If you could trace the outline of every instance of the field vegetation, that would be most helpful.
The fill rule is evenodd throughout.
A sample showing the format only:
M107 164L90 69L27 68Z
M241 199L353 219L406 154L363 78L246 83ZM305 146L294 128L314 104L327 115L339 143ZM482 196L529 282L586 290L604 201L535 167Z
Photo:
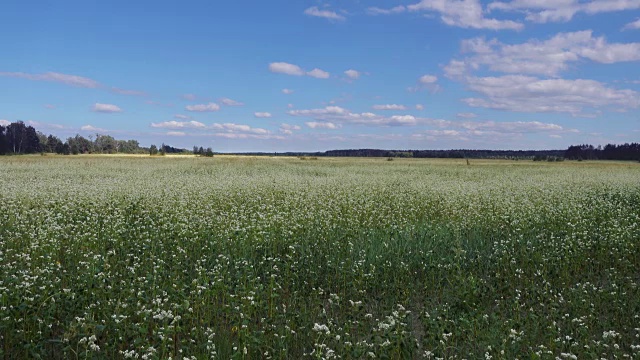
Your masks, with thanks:
M0 359L306 359L587 359L640 358L640 164L619 162L550 162L479 160L371 159L232 157L19 156L0 159Z

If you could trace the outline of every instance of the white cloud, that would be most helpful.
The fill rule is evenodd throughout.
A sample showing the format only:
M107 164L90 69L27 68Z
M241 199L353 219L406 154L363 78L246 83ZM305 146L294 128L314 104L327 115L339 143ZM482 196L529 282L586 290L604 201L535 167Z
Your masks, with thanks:
M185 132L175 131L168 131L166 134L166 135L171 136L185 136L186 134Z
M407 6L408 11L418 11L435 12L439 13L443 22L448 25L466 28L499 30L503 29L520 30L525 26L520 23L509 20L500 20L484 17L485 12L479 0L422 0L419 3Z
M298 131L301 130L301 127L297 125L294 125L283 123L280 126L279 131L284 134L288 135L292 135L294 131Z
M629 30L640 29L640 18L638 18L638 19L625 25L623 28L623 30Z
M179 119L185 120L190 119L190 117L186 115L179 114L175 114L174 117L174 118Z
M337 129L338 129L342 126L329 122L305 122L305 123L309 128L316 129L332 129L330 130Z
M293 64L282 62L275 62L269 64L269 70L274 73L280 73L289 75L300 76L304 75L306 73L298 66Z
M559 139L563 137L561 135L553 134L548 136L552 138L556 138Z
M231 123L223 123L225 124L213 123L212 128L219 131L223 133L242 133L263 135L271 133L267 130L262 128L253 128L248 125Z
M596 14L598 13L631 10L640 8L640 1L636 0L594 0L590 1L572 0L515 0L508 2L494 2L488 5L489 10L515 11L527 14L526 19L530 21L539 23L554 22L565 22L571 20L577 13Z
M108 130L90 125L85 125L81 127L82 132L83 131L94 132L108 132Z
M272 116L272 114L268 112L255 112L254 115L257 118L271 118Z
M441 126L450 123L444 120L439 120L423 118L419 118L409 115L405 115L383 116L368 112L362 113L353 113L343 108L336 106L329 106L320 109L298 110L291 110L287 112L290 116L309 117L322 122L328 122L338 124L353 124L369 126L414 126L419 124L423 124L437 126Z
M504 44L495 39L488 41L483 38L475 38L462 41L462 52L473 54L463 60L452 60L445 68L445 73L452 78L461 77L470 70L486 66L493 71L506 73L527 74L539 74L549 76L556 76L562 71L566 70L571 62L577 62L582 58L601 63L612 63L634 61L640 60L640 43L608 43L604 37L594 37L591 30L566 33L560 33L545 41L532 40L519 44Z
M353 79L358 79L361 75L361 73L359 71L351 69L347 70L344 73L348 78Z
M406 106L402 105L394 104L384 104L382 105L373 105L373 107L372 108L376 110L406 110Z
M416 104L415 107L416 110L424 110L424 106L421 104Z
M197 112L212 112L217 111L221 108L218 104L214 103L209 103L207 104L189 105L184 108L188 111Z
M121 95L138 96L144 96L148 95L144 92L142 91L123 89L115 87L112 87L111 90L113 92Z
M183 94L181 97L185 100L191 101L195 101L198 97L194 94Z
M384 9L376 7L370 7L367 9L367 13L371 15L384 15L397 14L402 13L407 11L406 7L402 5L401 5L388 9Z
M49 72L42 74L32 74L20 72L0 72L0 76L22 78L37 81L45 81L56 82L78 87L89 88L97 88L101 86L98 82L92 79L80 76L53 72Z
M223 98L219 100L221 103L227 106L243 106L244 104L235 100L227 98Z
M188 128L206 128L206 125L200 122L194 121L165 121L167 122L156 123L152 123L150 127L159 128L177 129Z
M42 129L63 129L66 127L64 126L59 124L51 123L47 123L30 120L25 122L27 123L27 124L34 127L39 130Z
M281 90L283 94L287 94L288 95L294 93L294 90L288 89L286 88Z
M346 19L345 17L333 11L327 10L322 10L317 7L318 6L312 6L314 7L307 8L304 12L304 14L308 15L308 16L319 17L331 20L335 20L342 21Z
M574 80L556 79L539 79L534 77L519 75L508 75L499 77L467 77L466 83L470 90L474 91L484 96L484 98L468 98L462 100L470 106L521 112L563 112L582 117L584 111L601 107L612 106L619 108L637 108L640 104L640 94L632 90L619 90L608 87L598 81L579 79Z
M115 113L122 112L121 108L115 105L111 104L95 103L92 107L92 111L96 112L107 113Z
M457 113L456 116L460 118L473 118L477 117L477 114L469 112L465 112L461 113Z
M307 71L307 75L315 78L325 79L330 77L330 74L327 72L317 68L314 68L314 69L308 72Z
M431 84L436 83L438 79L437 76L431 75L424 75L419 78L419 82L422 84Z
M11 124L11 122L7 120L1 119L0 120L0 126L7 126Z

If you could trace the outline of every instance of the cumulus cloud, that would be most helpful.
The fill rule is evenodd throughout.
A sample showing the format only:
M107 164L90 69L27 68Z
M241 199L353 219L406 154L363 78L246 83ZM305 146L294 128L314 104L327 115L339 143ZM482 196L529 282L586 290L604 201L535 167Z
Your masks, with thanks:
M294 131L298 131L301 130L301 127L297 125L294 125L283 123L280 126L279 131L284 134L288 135L292 135Z
M285 88L286 89L282 89L281 91L283 94L287 94L288 95L294 93L294 90L289 89Z
M358 79L361 75L361 74L359 71L351 69L347 70L344 73L347 77L354 80Z
M267 130L262 128L253 128L248 125L231 123L222 123L224 124L217 123L212 124L212 129L217 130L223 133L242 133L259 135L263 135L271 133Z
M329 122L305 122L305 123L309 128L316 129L330 129L332 130L337 129L341 127L340 125Z
M108 130L90 125L85 125L80 128L82 131L93 132L108 132Z
M235 100L227 98L223 98L219 100L223 105L230 106L243 106L244 104Z
M438 126L449 123L447 121L423 118L419 118L409 115L403 115L383 116L368 112L362 113L353 113L348 110L338 106L326 106L328 107L317 109L291 110L287 112L290 116L307 117L317 120L311 123L319 122L338 124L353 124L369 126L414 126L420 124L424 124Z
M317 78L325 79L330 77L329 73L320 69L316 68L310 71L306 72L299 66L297 65L284 62L275 62L269 64L269 70L274 73L279 73L288 75L299 76L307 75L312 77ZM283 93L288 94L284 91L289 89L283 89Z
M300 76L304 75L305 73L299 66L292 64L284 62L275 62L269 64L269 70L274 73L280 73L289 75Z
M308 72L307 71L307 75L315 78L325 79L330 77L330 74L327 72L317 68L314 68L314 69Z
M328 10L322 10L317 7L317 6L307 8L304 12L304 14L310 16L323 18L331 20L344 21L346 18L342 15L339 14L334 11Z
M159 128L177 129L188 128L206 128L206 125L200 122L194 121L165 121L167 122L156 123L152 123L150 127Z
M627 24L623 27L623 30L629 30L640 29L640 18L637 19L637 20Z
M479 0L423 0L418 3L404 7L398 6L388 10L376 8L370 8L369 13L378 14L393 14L408 11L419 12L436 13L440 15L441 21L450 26L466 28L480 29L501 30L505 29L512 30L520 30L524 27L521 23L510 20L500 20L492 18L487 18L484 16L486 12L483 8Z
M189 105L184 108L188 111L195 112L212 112L220 110L220 106L218 104L214 103L209 103L207 104Z
M398 5L400 6L392 7L394 8L385 9L377 7L371 7L367 8L367 13L370 15L384 15L397 14L402 13L407 11L406 7L402 5Z
M115 113L122 112L121 108L115 105L111 104L95 103L92 107L92 111L96 112L105 113Z
M11 124L11 122L7 120L3 119L0 119L0 126L7 126Z
M640 1L636 0L593 0L589 1L573 0L514 0L507 2L493 2L488 5L489 10L513 11L526 13L526 20L539 23L554 22L565 22L570 20L578 13L593 14L638 9L640 8Z
M437 76L431 75L424 75L419 78L419 82L422 84L431 84L436 83L438 79Z
M598 81L579 79L574 80L558 79L540 79L535 77L520 75L507 75L499 77L468 77L465 82L470 89L485 97L479 98L467 98L462 100L470 106L521 112L554 112L569 113L576 116L581 116L585 110L609 106L625 109L640 107L640 94L632 90L620 90L608 87Z
M373 107L372 108L376 110L406 110L406 106L402 105L394 104L383 104L381 105L373 105Z
M257 118L271 118L272 116L272 114L268 112L255 112L254 115Z
M452 78L463 76L468 72L484 66L495 72L526 74L537 74L549 76L556 76L562 71L568 68L569 63L584 59L607 64L640 60L640 43L608 43L604 37L594 37L591 30L556 34L548 40L540 41L535 39L519 44L505 44L495 39L489 40L482 38L467 39L462 42L462 52L472 54L463 60L452 60L445 68L445 73Z

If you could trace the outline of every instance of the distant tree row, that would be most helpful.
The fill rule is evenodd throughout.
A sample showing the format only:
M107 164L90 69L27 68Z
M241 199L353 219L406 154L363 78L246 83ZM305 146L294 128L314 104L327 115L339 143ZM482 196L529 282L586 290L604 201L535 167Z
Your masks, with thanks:
M640 143L626 143L621 145L609 144L603 147L599 146L595 147L587 144L570 146L565 153L564 158L576 160L636 160L640 161Z
M180 153L189 154L188 150L177 148L163 144L159 149L154 145L148 148L140 146L137 140L118 140L108 135L94 134L86 138L78 134L63 141L54 135L47 135L36 130L33 126L29 126L20 120L5 126L0 125L0 155L45 153L72 154L112 154L117 153L163 155L167 153L176 154ZM213 149L209 148L202 152L203 156L213 156Z

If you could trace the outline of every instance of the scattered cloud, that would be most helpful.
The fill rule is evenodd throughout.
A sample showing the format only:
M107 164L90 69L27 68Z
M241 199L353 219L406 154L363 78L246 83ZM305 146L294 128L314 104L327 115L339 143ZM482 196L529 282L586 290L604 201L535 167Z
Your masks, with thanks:
M189 116L180 114L176 114L175 113L174 118L179 119L186 120L192 118Z
M115 87L112 87L110 90L115 93L122 95L135 96L147 96L146 92L134 90L123 89Z
M286 89L282 89L281 91L283 94L287 94L287 95L295 93L293 92L295 91L290 89L284 88Z
M631 30L640 29L640 18L638 18L638 19L625 25L623 28L623 30Z
M466 28L480 29L501 30L505 29L512 30L520 30L524 28L524 24L510 20L501 20L485 17L486 12L482 7L480 0L423 0L418 3L406 6L398 6L388 9L373 7L368 8L367 11L370 15L386 15L397 14L407 12L423 12L430 16L430 13L436 13L440 15L441 21L450 26Z
M473 118L477 117L477 114L469 112L465 112L461 113L457 113L455 117L464 118L470 119L468 118Z
M0 126L7 126L11 124L11 122L7 120L3 119L0 119Z
M543 79L521 75L506 75L499 77L467 77L466 83L470 90L474 91L485 97L481 98L467 98L462 100L469 106L521 112L552 112L569 113L575 116L582 116L584 111L601 107L612 106L619 108L636 108L640 106L640 94L632 90L620 90L608 87L598 81L579 79L574 80L558 79Z
M90 125L85 125L80 128L82 131L93 132L108 132L108 130Z
M158 128L178 129L187 128L197 128L201 129L206 128L206 125L200 122L194 121L165 121L167 122L155 123L151 123L151 127Z
M168 131L166 134L166 135L171 136L185 136L186 134L185 132L175 131Z
M308 117L321 122L327 122L337 124L353 124L369 126L414 126L420 124L424 124L438 126L449 123L447 121L423 118L419 118L409 115L403 115L383 116L368 112L362 113L353 113L346 109L336 106L326 106L328 107L318 109L298 110L291 110L287 112L290 116L304 117Z
M445 73L452 78L463 76L468 72L484 66L495 72L523 74L537 74L549 76L556 76L562 71L567 69L570 62L575 62L583 58L598 62L607 64L640 60L640 42L634 43L608 43L604 37L594 37L591 30L566 33L559 33L547 40L541 41L533 39L521 44L505 44L495 39L489 40L482 38L475 38L462 41L462 52L472 55L462 60L452 60L445 68Z
M304 14L310 16L323 18L336 21L343 21L347 19L344 16L339 14L334 11L328 10L322 10L317 7L317 6L307 8L304 12Z
M305 123L309 128L316 129L332 129L330 130L339 129L341 126L339 124L335 124L330 122L305 122Z
M111 104L95 103L92 107L92 111L96 112L105 113L115 113L122 112L121 108L115 105Z
M189 105L185 107L185 110L193 112L214 112L220 110L220 106L218 104L214 103L209 103L207 104Z
M347 77L354 80L358 79L361 75L361 74L359 71L351 69L347 70L344 73Z
M372 108L376 110L406 110L406 106L402 105L394 104L384 104L382 105L373 105L373 107Z
M223 98L219 100L223 105L230 106L242 106L245 104L228 98Z
M416 104L415 107L416 110L424 110L424 106L421 104Z
M305 74L305 73L299 66L292 64L284 62L275 62L269 64L269 70L274 73L278 73L297 76L301 76Z
M194 94L190 94L191 93L187 94L183 94L181 97L182 99L190 101L194 101L197 100L198 97Z
M620 11L638 9L640 8L640 1L634 0L593 0L589 1L575 0L513 0L508 2L493 2L488 5L488 10L514 11L526 14L526 20L537 23L558 22L566 22L570 20L578 13L585 13L590 15L599 13Z
M327 72L317 68L314 68L314 69L308 72L307 71L307 75L315 78L325 79L330 77L330 74Z
M310 71L306 72L299 66L297 65L284 62L275 62L269 64L269 70L274 73L279 73L289 75L297 76L301 76L305 75L317 78L325 79L330 77L329 73L320 69L316 68ZM288 93L284 91L289 89L283 89L283 93L288 94Z
M294 125L283 123L280 126L279 131L284 134L288 135L292 135L294 131L298 131L301 130L301 127L297 125Z
M66 127L60 124L51 123L47 123L30 120L26 122L28 126L29 125L32 126L39 130L42 129L63 129Z
M436 83L438 79L437 76L431 75L424 75L419 78L419 82L422 84L431 84Z
M101 86L99 82L89 78L80 76L53 72L49 72L41 74L32 74L20 72L0 72L0 76L20 78L36 81L46 81L62 83L68 85L85 88L97 88Z
M257 118L271 118L272 116L272 114L268 112L255 112L254 115Z
M212 129L219 131L223 133L242 133L259 135L263 135L271 133L267 130L262 128L253 128L248 125L231 123L225 123L223 124L215 123L212 125Z

